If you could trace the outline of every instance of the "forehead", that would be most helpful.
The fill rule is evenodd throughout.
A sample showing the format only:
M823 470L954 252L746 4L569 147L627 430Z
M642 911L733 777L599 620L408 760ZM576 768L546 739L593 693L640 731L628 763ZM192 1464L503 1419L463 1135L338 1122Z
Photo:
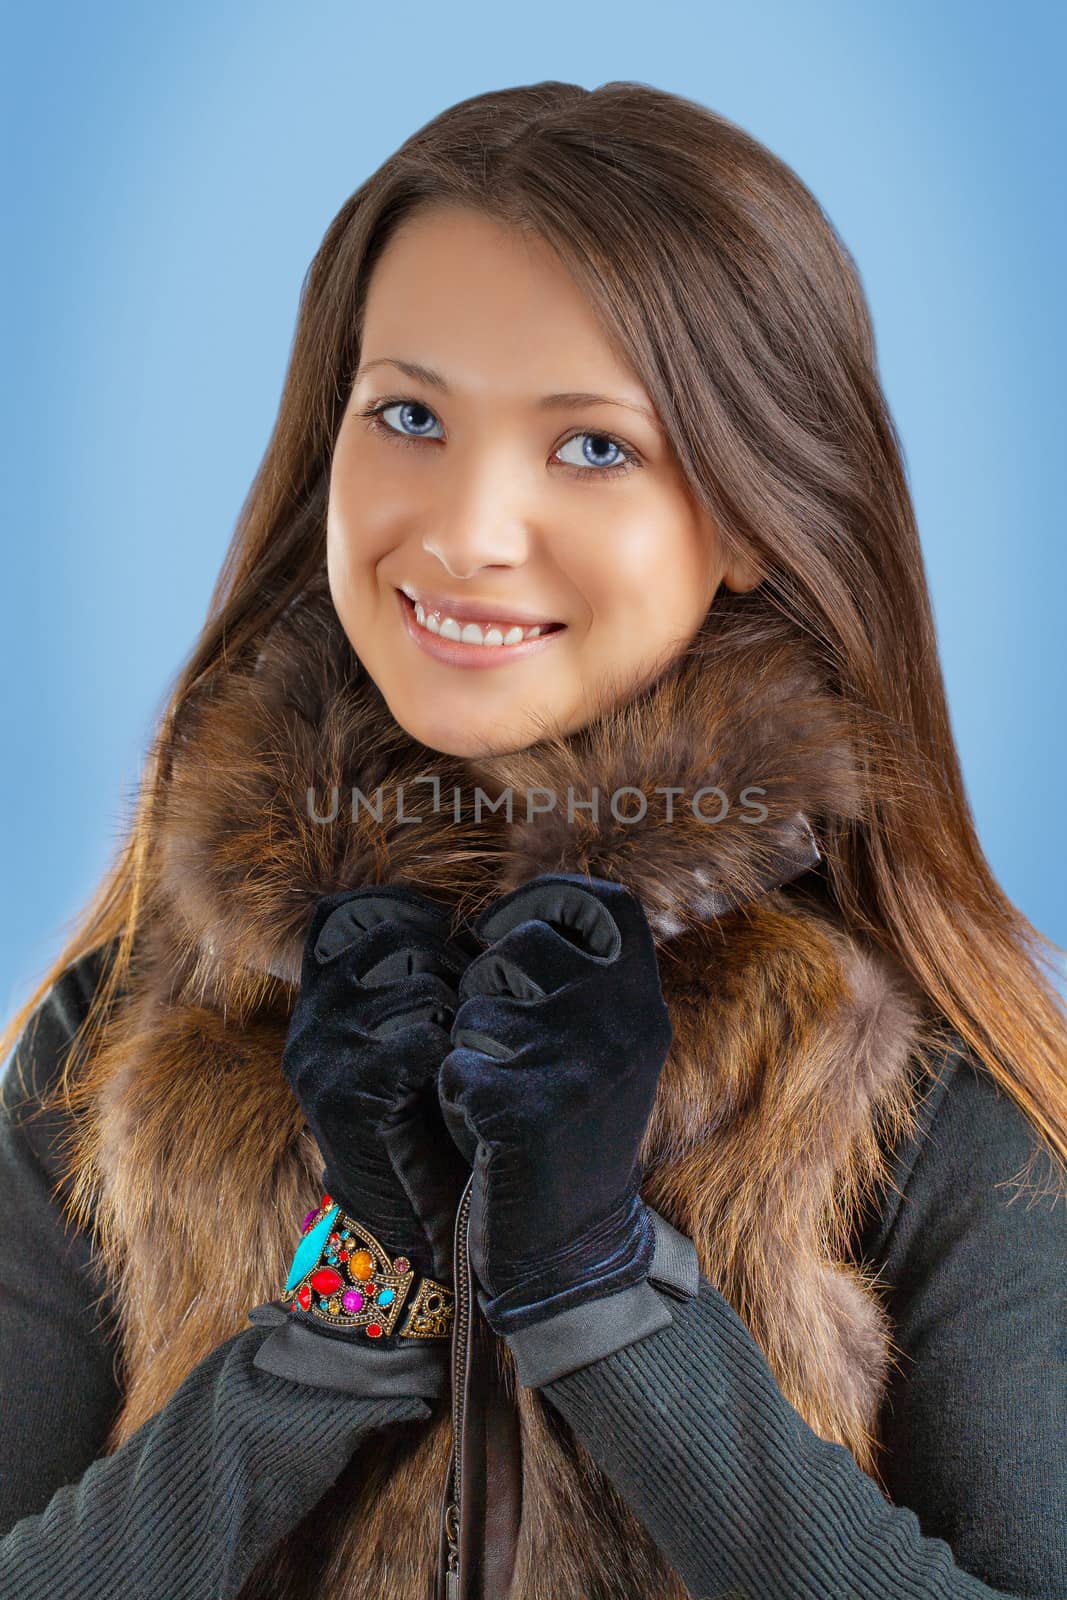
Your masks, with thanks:
M404 221L387 243L371 274L362 326L361 367L381 357L402 358L442 373L452 388L473 392L489 377L496 393L513 388L517 395L543 394L549 391L609 389L621 399L652 409L646 391L606 333L586 292L548 242L536 235L466 208L435 206Z

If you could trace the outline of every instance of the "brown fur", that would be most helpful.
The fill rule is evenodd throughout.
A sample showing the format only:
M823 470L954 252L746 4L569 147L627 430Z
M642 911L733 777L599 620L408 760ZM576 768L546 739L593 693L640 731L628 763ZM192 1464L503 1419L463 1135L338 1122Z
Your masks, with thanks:
M82 1196L92 1195L106 1268L121 1310L126 1394L109 1443L113 1449L158 1410L206 1353L244 1326L249 1306L280 1295L302 1213L317 1194L322 1160L279 1068L307 920L320 894L365 882L408 881L470 916L497 894L546 870L580 871L625 882L641 899L654 930L674 1039L643 1148L646 1199L694 1240L702 1269L751 1328L787 1398L822 1438L841 1444L876 1475L878 1405L894 1350L876 1286L846 1255L850 1225L885 1170L885 1147L909 1129L941 1035L918 994L887 955L845 929L827 894L781 882L774 863L801 810L826 853L871 803L849 745L847 715L788 632L701 638L661 680L572 738L551 738L519 754L470 762L429 751L400 731L349 647L323 589L288 610L252 664L187 706L179 731L157 883L138 950L122 1032L92 1064L71 1170ZM375 1436L301 1526L278 1544L244 1590L257 1600L318 1595L431 1600L438 1512L452 1438L447 1402L440 1401L430 1421ZM523 1439L523 1512L513 1600L687 1595L684 1586L584 1449L538 1392L516 1387ZM476 775L487 787L513 785L516 817L452 817L450 785L471 797ZM606 797L624 783L649 792L648 816L632 827L611 818ZM721 784L732 809L720 825L696 821L687 800L703 784ZM392 784L431 772L441 777L443 808L435 817L428 785L411 785L403 806L421 822L395 821ZM345 802L355 784L371 799L377 783L387 784L384 821L351 821ZM567 784L582 796L601 786L602 818L566 821ZM533 784L554 788L565 810L525 820L521 807ZM740 821L744 786L762 784L769 818L758 828ZM216 1270L218 1228L239 1218L241 1235L224 1276ZM685 789L672 824L652 804L657 783ZM336 782L341 811L325 826L307 817L307 787L323 811ZM496 1347L514 1385L509 1353Z

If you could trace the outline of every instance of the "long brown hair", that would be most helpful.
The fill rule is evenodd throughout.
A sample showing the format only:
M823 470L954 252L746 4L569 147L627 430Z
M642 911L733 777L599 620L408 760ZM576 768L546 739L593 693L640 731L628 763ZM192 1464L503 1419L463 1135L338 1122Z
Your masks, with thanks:
M833 892L847 926L891 950L1059 1157L1067 1163L1065 1013L1042 963L1062 953L1003 895L979 845L952 737L920 545L896 433L878 381L871 321L854 262L811 193L789 167L741 129L698 103L637 82L608 82L595 90L551 81L476 95L446 110L414 134L346 201L326 232L302 286L295 338L274 431L238 521L198 640L166 700L126 839L66 946L3 1034L4 1057L44 994L72 961L114 940L116 953L58 1087L66 1095L73 1061L105 1027L140 928L153 916L159 801L166 794L175 729L188 696L242 664L262 633L324 563L329 462L358 359L367 280L392 230L419 207L436 202L470 207L546 239L583 284L607 334L646 386L695 497L716 520L725 552L755 558L763 578L741 602L783 614L817 645L830 684L864 709L864 760L875 802L829 857Z

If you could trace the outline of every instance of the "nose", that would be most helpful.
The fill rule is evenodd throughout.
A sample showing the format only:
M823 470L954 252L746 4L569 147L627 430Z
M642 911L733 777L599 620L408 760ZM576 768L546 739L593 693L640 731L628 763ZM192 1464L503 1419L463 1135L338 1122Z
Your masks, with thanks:
M437 558L449 575L461 581L484 569L520 567L531 559L535 523L541 509L529 484L523 458L507 442L495 450L452 452L445 477L438 476L432 503L424 508L426 528L422 538L423 549Z
M505 567L517 564L509 562L480 561L471 557L463 561L456 557L450 558L447 552L433 539L424 539L423 548L436 556L450 576L459 579L468 579L484 566L489 567L501 566Z
M461 530L423 535L423 549L436 557L452 577L463 579L486 567L512 567L522 565L527 555L527 541L518 529L508 530L498 526L492 529L479 530L468 526Z
M525 557L521 549L504 549L501 539L447 538L440 533L432 539L428 534L422 541L422 548L436 557L451 578L470 578L485 566L521 566Z

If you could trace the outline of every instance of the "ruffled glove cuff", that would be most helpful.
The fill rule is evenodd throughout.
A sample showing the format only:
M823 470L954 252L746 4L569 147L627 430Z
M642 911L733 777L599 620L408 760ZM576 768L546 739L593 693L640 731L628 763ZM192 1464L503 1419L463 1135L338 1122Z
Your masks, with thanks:
M523 1270L515 1265L515 1281L502 1293L490 1296L479 1290L479 1303L494 1333L505 1336L580 1303L614 1296L628 1288L637 1287L648 1278L654 1250L654 1230L651 1212L637 1193L629 1193L611 1214L554 1252L543 1252Z
M544 1320L503 1336L515 1362L519 1382L525 1387L539 1388L655 1333L674 1321L668 1300L694 1298L699 1292L699 1263L694 1243L651 1207L643 1205L653 1230L653 1253L647 1278L616 1293L572 1306ZM477 1295L479 1304L485 1313L487 1298L479 1288Z

